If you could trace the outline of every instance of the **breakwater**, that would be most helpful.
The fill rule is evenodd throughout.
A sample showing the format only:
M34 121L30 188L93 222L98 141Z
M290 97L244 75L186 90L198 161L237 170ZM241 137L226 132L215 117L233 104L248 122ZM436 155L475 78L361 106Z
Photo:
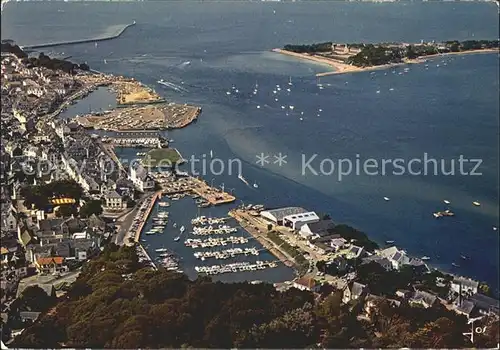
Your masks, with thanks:
M115 39L119 37L130 27L134 26L136 23L135 21L125 25L119 25L114 34L101 36L96 37L87 39L74 40L58 42L45 43L32 45L21 46L21 49L35 49L49 47L78 44L96 42L110 40Z

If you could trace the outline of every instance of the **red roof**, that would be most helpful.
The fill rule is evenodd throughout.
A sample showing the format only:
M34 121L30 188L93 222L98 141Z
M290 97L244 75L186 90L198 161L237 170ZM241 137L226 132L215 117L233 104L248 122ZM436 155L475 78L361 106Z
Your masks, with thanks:
M316 281L312 278L307 278L303 277L294 282L296 283L303 286L308 288L309 289L313 289L316 285Z
M48 265L52 263L55 263L56 265L60 265L63 263L64 259L63 257L45 257L43 258L38 258L37 260L37 264L40 265Z

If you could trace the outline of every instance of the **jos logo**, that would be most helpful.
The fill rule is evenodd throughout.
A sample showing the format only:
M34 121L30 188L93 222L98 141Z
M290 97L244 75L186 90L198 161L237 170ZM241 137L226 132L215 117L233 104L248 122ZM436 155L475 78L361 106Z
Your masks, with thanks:
M486 326L474 326L474 322L475 322L482 319L484 317L480 316L482 317L472 318L474 319L469 319L467 324L470 324L471 326L471 330L472 331L463 333L463 335L469 337L471 343L474 343L474 335L477 334L482 334L486 332L487 328Z

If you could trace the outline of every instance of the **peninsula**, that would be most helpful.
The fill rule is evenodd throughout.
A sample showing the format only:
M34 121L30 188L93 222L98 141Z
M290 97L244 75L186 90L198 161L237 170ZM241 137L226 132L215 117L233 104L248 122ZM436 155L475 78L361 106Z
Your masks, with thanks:
M299 45L285 45L283 49L274 49L275 52L313 61L333 67L335 71L316 74L320 76L388 68L397 65L423 62L430 58L445 55L479 53L494 53L499 51L499 40L471 40L459 42L455 40L438 43L434 42L406 43L380 43L376 44L356 43L339 43L329 42Z

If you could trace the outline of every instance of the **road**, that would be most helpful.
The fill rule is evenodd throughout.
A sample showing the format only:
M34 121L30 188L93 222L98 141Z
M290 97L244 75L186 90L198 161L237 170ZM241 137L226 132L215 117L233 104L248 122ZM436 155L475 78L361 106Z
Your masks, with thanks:
M126 243L125 240L136 215L138 212L139 207L140 207L144 200L148 200L151 196L151 193L146 193L138 200L135 207L128 213L123 216L116 219L116 223L119 227L113 239L113 242L118 245L122 245Z

